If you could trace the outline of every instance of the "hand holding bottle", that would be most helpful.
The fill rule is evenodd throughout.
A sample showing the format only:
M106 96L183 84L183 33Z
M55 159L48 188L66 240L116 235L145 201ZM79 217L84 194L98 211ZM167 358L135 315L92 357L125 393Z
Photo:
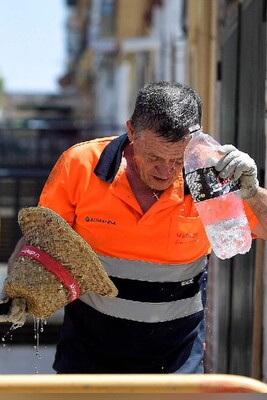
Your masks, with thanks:
M219 176L224 179L232 175L234 180L239 180L240 184L240 194L243 199L248 199L254 196L257 192L259 187L259 183L257 177L257 167L254 160L246 153L240 151L232 145L225 145L221 146L220 153L225 155L216 163L215 168L219 172Z
M247 155L239 151L233 146L228 145L222 146L210 136L200 131L193 134L191 140L185 149L184 158L184 164L186 180L194 202L214 252L219 258L223 259L230 258L237 254L244 254L250 250L252 240L250 228L243 205L242 197L253 196L257 190L257 170L254 161Z

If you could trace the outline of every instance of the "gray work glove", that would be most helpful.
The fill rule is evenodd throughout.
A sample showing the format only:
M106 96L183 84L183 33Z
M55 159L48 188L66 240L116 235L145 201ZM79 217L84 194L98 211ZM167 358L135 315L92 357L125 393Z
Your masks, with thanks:
M0 317L0 323L3 322L9 322L16 326L17 327L23 326L26 321L27 316L26 309L26 300L22 298L16 298L11 300L9 298L6 294L4 289L3 286L3 282L2 282L0 290L0 305L4 303L8 303L9 301L10 300L10 303L8 308L5 314L1 314Z
M220 148L220 153L225 155L220 159L215 166L216 170L220 172L219 176L224 179L233 176L234 181L239 179L241 188L240 189L240 194L243 199L248 199L254 196L257 192L259 187L259 183L257 177L257 167L255 161L246 153L240 151L232 145L225 145Z

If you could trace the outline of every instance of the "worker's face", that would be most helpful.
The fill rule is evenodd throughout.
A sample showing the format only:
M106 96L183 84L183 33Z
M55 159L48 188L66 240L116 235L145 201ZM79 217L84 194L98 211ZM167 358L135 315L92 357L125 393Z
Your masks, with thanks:
M166 142L163 138L158 136L152 130L145 130L136 136L129 123L127 126L128 136L133 147L134 157L135 164L140 177L144 183L152 189L157 190L166 190L178 177L183 169L184 153L185 149L190 140L189 136L178 142Z

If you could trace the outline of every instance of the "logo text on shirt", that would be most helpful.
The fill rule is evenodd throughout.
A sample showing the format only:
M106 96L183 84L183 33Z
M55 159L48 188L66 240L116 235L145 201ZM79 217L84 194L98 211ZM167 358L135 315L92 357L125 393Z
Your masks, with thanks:
M189 279L185 281L181 282L181 286L183 286L191 284L195 281L194 280L192 277L191 279Z
M85 219L86 222L99 223L111 225L116 225L116 221L110 220L99 218L97 218L86 216Z

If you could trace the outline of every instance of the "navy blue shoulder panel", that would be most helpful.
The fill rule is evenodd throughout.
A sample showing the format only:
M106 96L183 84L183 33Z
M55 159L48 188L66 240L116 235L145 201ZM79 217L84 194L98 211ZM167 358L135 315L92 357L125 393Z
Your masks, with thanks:
M121 162L123 151L126 145L129 141L127 134L126 133L113 140L105 147L94 170L95 175L99 177L103 181L111 183L114 179L118 171Z

